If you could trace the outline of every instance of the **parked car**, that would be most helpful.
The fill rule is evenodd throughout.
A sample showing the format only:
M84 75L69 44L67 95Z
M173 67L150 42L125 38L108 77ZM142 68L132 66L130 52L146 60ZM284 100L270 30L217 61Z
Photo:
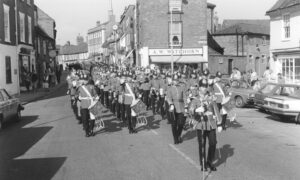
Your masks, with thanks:
M20 100L18 98L14 98L9 95L5 89L0 89L0 132L3 127L3 124L9 121L15 121L17 122L21 120L21 111L25 109L24 108L21 104Z
M300 123L300 85L281 85L280 91L269 97L265 98L263 108L267 111L278 116L282 119L295 119L295 123Z
M231 95L231 98L234 100L235 104L236 107L241 108L247 105L252 105L253 103L253 95L256 91L251 88L246 82L240 81L232 81L226 84L229 85L228 91Z
M266 98L275 94L279 94L280 90L282 85L280 84L272 83L268 83L263 86L256 92L253 94L251 94L252 100L253 98L254 105L260 109L263 109L264 103L265 98Z

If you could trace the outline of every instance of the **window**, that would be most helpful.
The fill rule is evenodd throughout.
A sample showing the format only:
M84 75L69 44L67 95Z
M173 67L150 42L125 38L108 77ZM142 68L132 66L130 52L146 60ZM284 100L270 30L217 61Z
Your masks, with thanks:
M45 56L47 52L46 45L46 41L44 39L43 44L43 53Z
M172 22L174 23L170 23L169 34L169 40L170 46L182 46L182 22Z
M21 42L25 42L25 19L23 18L25 18L23 13L19 12L19 16L20 22L19 26L20 28L20 40Z
M295 83L300 84L300 58L282 58L278 60L281 62L282 74L282 75L287 83Z
M7 42L10 42L10 21L9 10L10 10L9 6L8 6L4 4L3 3L4 15L4 33L5 39L3 39Z
M270 84L267 85L260 90L263 94L271 93L274 89L275 87L276 89L276 85Z
M6 74L6 84L11 84L12 82L12 78L11 63L11 58L8 56L6 56L5 59Z
M169 12L181 12L182 10L182 0L169 0Z
M30 5L31 5L31 0L27 0L27 4Z
M41 54L41 41L39 37L37 38L37 42L38 46L37 44L38 54Z
M290 15L284 15L283 18L283 27L284 37L283 35L284 39L289 39L290 37Z
M31 44L32 44L32 21L30 16L28 16L28 43Z

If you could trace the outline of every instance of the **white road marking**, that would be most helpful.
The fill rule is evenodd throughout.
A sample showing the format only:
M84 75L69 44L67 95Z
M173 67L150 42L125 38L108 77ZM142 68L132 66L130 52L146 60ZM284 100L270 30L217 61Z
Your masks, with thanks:
M177 148L172 144L169 144L169 146L179 154L192 165L197 169L200 171L201 171L201 169L200 165L199 165L184 153Z

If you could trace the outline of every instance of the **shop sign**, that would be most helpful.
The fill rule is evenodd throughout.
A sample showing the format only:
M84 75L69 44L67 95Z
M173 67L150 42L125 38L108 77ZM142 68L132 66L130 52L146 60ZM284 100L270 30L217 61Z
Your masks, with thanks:
M201 48L194 48L190 49L173 49L173 54L174 56L191 55L203 55L203 49ZM172 52L172 50L170 49L149 49L149 55L152 56L171 56Z

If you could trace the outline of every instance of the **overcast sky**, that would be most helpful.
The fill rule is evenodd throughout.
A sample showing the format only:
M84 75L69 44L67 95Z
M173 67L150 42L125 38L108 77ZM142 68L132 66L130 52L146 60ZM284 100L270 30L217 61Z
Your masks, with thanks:
M58 33L57 38L57 44L65 44L66 41L71 41L71 43L75 43L76 38L78 34L82 34L86 38L87 30L95 26L97 20L103 22L107 21L107 12L110 7L109 2L111 0L35 0L35 4L50 16L55 19ZM266 19L265 12L273 6L277 0L210 0L208 1L217 5L216 10L220 19ZM121 14L126 6L130 4L134 4L136 0L113 0L113 7L118 21Z

